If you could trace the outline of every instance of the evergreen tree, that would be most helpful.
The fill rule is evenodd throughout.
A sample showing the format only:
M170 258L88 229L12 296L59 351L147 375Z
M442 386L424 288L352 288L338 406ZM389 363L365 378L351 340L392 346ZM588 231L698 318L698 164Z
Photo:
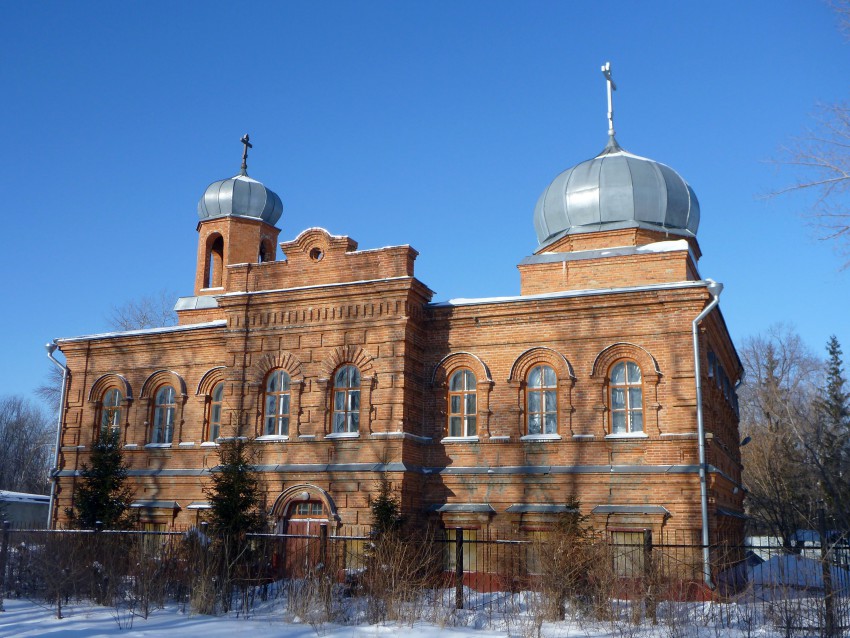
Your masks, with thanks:
M227 612L231 608L233 587L240 574L247 577L253 557L246 535L264 530L265 518L260 508L261 498L259 479L251 462L249 445L240 438L221 443L218 466L212 470L211 484L204 491L209 500L211 507L208 519L211 533L215 536L211 553L215 557L216 565L213 569L219 573L216 585L217 595L223 610ZM247 582L247 578L241 578L242 582Z
M81 479L75 488L73 504L66 512L74 526L84 529L94 529L99 521L105 529L118 529L127 528L132 525L130 510L132 499L132 491L125 484L127 473L120 447L120 432L108 429L93 446L89 465L84 463L81 468Z
M846 381L841 360L842 350L837 339L833 334L827 344L828 358L827 362L825 395L821 403L822 412L828 427L833 430L839 437L844 438L850 431L850 392L845 389Z
M209 500L211 507L209 517L210 531L220 536L239 538L249 533L262 531L266 519L260 510L261 498L259 480L249 458L249 450L245 441L237 439L222 444L220 450L220 465L212 471L212 484L204 490Z
M397 495L393 491L389 481L384 476L379 483L378 493L374 498L369 494L368 503L372 512L373 532L377 537L389 532L395 532L399 530L403 522Z
M833 334L828 341L827 346L826 378L823 393L817 404L818 412L819 446L818 457L815 461L821 471L820 484L831 516L843 529L850 529L850 448L850 393L846 388L847 383L842 366L842 350L837 339Z

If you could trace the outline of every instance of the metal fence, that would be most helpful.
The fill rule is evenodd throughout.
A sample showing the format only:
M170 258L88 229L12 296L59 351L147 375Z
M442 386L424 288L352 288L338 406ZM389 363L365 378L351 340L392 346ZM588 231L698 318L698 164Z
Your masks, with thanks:
M728 626L769 626L784 635L850 636L850 553L845 546L809 544L791 551L767 545L719 545L710 547L712 583L704 583L702 546L667 537L655 542L649 533L639 532L579 540L532 532L522 539L478 539L475 530L451 529L389 545L369 535L330 536L325 526L315 535L251 534L234 550L216 541L201 527L180 531L68 531L4 529L0 541L0 606L4 597L34 598L62 606L62 600L85 599L101 602L110 599L134 600L143 611L171 601L226 610L247 610L281 583L322 579L338 598L387 595L390 576L411 586L406 596L429 596L433 603L459 610L484 610L488 613L513 613L519 605L547 605L563 616L565 607L598 617L639 618L651 622L669 622L674 615L689 615L698 604ZM221 589L226 568L227 590Z

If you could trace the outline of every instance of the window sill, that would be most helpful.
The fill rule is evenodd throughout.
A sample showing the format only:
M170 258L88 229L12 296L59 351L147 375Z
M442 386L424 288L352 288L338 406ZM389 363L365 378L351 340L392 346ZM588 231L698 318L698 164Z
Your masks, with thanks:
M172 447L172 443L148 443L143 446L147 449L167 449Z
M187 442L180 442L177 447L183 448L187 448L196 446L194 441L189 441Z
M441 443L479 443L479 436L470 436L468 437L445 437L441 439Z
M359 438L360 435L359 432L340 432L336 433L329 433L324 436L325 439L348 439Z
M205 441L200 444L200 447L205 448L218 447L217 443L213 441Z
M649 438L647 434L643 432L636 432L632 433L625 433L609 434L605 436L605 440L620 439L645 439Z
M557 441L562 439L561 435L555 434L533 434L531 435L525 435L519 438L522 441L532 441L530 442L539 441Z
M489 439L490 442L499 443L505 442L509 442L511 438L510 436L506 435L499 435L495 436L491 436Z
M263 436L256 437L255 441L260 442L282 442L290 440L288 435L261 435Z
M130 443L132 444L125 444L124 447L126 449L131 449L129 450L138 449L138 444L134 444Z

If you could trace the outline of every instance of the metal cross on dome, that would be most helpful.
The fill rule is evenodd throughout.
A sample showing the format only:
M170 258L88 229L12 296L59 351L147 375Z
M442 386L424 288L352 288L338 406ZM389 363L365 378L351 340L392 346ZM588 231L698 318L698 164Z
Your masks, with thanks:
M244 147L242 158L241 173L243 175L247 175L247 163L248 149L253 147L249 140L249 134L247 133L240 139Z
M611 63L607 62L600 68L607 82L607 88L608 110L607 116L608 118L608 133L610 137L614 138L613 111L613 106L612 93L616 90L616 86L612 78Z

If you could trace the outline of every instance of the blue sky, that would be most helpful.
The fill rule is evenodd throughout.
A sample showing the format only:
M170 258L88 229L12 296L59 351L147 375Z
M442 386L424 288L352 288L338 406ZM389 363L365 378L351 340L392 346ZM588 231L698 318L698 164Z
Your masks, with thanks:
M608 59L614 67L617 138L624 149L671 165L691 184L701 201L701 274L726 284L720 306L737 343L778 321L791 322L818 353L833 332L850 355L850 273L829 246L817 240L801 216L810 198L797 196L766 200L761 196L790 182L793 175L771 163L779 147L804 131L817 104L847 100L850 52L826 3L816 2L371 2L4 3L0 52L0 115L4 241L0 264L7 281L0 327L3 349L0 394L30 394L49 369L42 345L50 339L105 331L111 307L165 289L177 296L192 294L196 253L196 204L208 183L238 173L242 137L247 130L254 142L248 173L277 192L284 202L281 241L313 225L353 237L363 249L410 242L420 253L416 275L436 292L435 300L517 294L520 285L516 264L537 247L531 217L537 197L557 173L596 154L606 142L605 84L598 67Z

